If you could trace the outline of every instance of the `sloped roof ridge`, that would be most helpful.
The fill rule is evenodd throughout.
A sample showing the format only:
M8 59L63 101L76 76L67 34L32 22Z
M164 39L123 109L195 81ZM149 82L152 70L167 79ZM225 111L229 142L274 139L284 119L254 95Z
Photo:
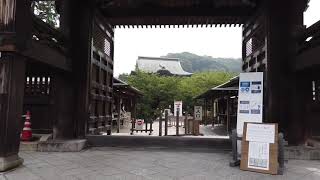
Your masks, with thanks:
M180 59L178 58L172 58L158 57L154 57L142 56L138 56L138 60L143 60L141 59L146 60L155 60L170 61L180 61Z

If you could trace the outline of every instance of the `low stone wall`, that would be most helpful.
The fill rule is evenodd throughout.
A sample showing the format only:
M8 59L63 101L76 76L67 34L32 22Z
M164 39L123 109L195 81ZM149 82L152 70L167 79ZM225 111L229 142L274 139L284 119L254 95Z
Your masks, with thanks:
M285 159L290 160L290 159L303 160L320 160L320 149L318 148L303 146L287 146L289 147L285 147Z

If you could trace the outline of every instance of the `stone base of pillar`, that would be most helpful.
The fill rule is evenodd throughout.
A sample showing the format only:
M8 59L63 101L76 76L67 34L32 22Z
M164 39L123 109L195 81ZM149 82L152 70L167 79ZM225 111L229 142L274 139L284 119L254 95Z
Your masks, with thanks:
M0 157L0 172L3 172L17 167L21 165L22 165L24 160L17 155L11 155L13 156L5 157Z
M85 139L74 139L72 140L50 140L45 142L41 142L38 144L38 148L37 150L41 152L79 152L85 148L87 144L87 140Z

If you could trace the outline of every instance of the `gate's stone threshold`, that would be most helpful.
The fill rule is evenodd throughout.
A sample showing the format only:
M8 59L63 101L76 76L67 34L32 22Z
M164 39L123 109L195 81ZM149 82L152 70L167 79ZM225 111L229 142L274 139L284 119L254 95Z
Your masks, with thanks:
M207 138L205 137L199 138L184 136L160 136L162 137L156 136L111 136L93 135L89 135L86 137L88 141L88 145L92 147L99 147L103 146L108 147L153 147L174 148L178 148L182 149L189 148L206 148L224 150L231 150L231 140L227 138Z
M24 165L12 171L0 174L0 180L54 180L58 179L65 180L143 180L222 180L226 179L249 180L288 179L293 180L297 179L312 180L320 179L320 161L288 160L284 174L275 176L250 172L246 171L242 171L237 167L229 167L230 153L225 151L213 152L211 148L205 151L174 149L165 149L134 147L128 148L98 147L100 148L91 148L78 152L67 153L57 152L21 152L19 155L25 160Z

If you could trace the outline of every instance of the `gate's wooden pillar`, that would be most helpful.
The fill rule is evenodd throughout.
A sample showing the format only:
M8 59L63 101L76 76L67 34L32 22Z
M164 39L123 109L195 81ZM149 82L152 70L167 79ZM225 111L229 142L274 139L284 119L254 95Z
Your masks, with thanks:
M304 1L302 0L297 1L285 0L280 1L276 0L269 0L267 5L268 9L268 27L267 32L268 58L267 71L266 75L267 79L266 86L267 94L266 98L267 108L266 118L267 122L279 122L280 126L280 131L284 131L287 136L288 128L292 125L291 121L293 117L293 107L296 103L293 98L294 94L292 90L294 86L294 77L290 66L292 65L296 50L294 35L297 29L303 25L303 21ZM299 129L297 129L296 133L299 133ZM292 142L297 140L293 140Z
M74 138L74 133L73 128L74 130L73 117L73 106L74 108L73 99L73 89L71 85L70 87L70 82L72 82L71 77L70 79L70 74L59 73L55 73L55 74L52 79L52 93L55 97L54 102L54 106L52 110L55 117L53 121L53 138L56 139L70 139Z
M22 127L22 115L25 75L25 58L18 54L25 49L31 37L30 7L29 1L7 0L2 0L0 3L0 76L0 172L10 169L22 164L23 160L18 156L20 141L20 134Z
M14 167L22 164L23 160L18 157L19 148L20 140L20 132L22 128L22 111L24 90L25 70L25 60L17 55L5 53L2 53L0 60L0 172Z
M79 138L83 138L86 133L86 125L89 118L89 96L91 84L90 83L91 61L92 29L94 13L94 5L95 1L91 0L70 0L70 35L71 55L73 67L73 79L75 92L74 103L74 120L75 136Z

